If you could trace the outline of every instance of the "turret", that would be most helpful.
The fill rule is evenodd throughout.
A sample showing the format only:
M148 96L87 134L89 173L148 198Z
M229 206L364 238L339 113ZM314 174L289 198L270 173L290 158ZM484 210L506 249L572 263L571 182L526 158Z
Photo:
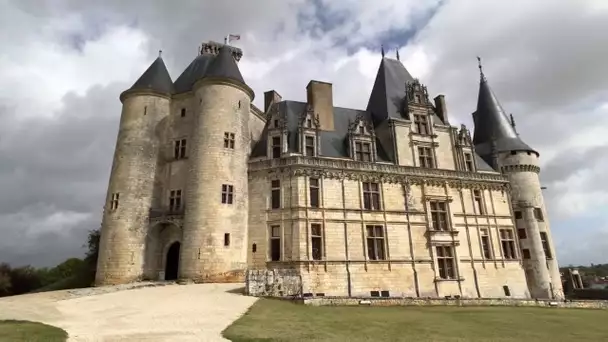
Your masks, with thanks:
M545 207L539 177L540 170L539 163L539 153L523 142L515 130L515 125L513 117L508 118L489 85L480 64L480 82L477 109L473 114L475 128L473 141L476 151L488 164L509 177L511 188L511 199L514 215L515 224L520 243L520 252L530 292L534 298L554 298L563 296L562 284L555 252L553 245L547 213Z
M183 232L183 242L180 258L179 279L200 282L219 282L244 281L247 257L248 197L248 182L247 169L250 144L249 119L251 102L254 96L253 91L246 84L237 66L236 57L228 45L219 46L219 52L210 63L204 75L193 84L193 91L197 105L191 136L192 143L189 158L189 168L185 193L185 210Z
M96 281L96 285L125 283L141 279L143 271L145 242L154 187L154 181L160 144L156 131L157 124L169 113L171 95L173 91L173 84L163 61L160 55L133 85L119 96L123 104L118 135L102 221Z

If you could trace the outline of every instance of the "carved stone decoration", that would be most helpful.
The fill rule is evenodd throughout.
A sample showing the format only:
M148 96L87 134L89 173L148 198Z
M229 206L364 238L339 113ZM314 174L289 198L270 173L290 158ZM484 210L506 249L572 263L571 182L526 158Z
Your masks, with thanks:
M415 198L414 197L412 194L411 187L411 183L408 181L406 181L405 184L405 195L408 209L410 209L410 210L416 206Z
M308 103L307 102L305 110L300 114L299 123L299 127L304 128L310 128L306 126L306 122L307 118L311 118L313 126L314 127L309 127L317 130L320 128L320 120L319 115L314 113L314 109L312 105Z
M266 115L266 120L269 125L271 125L269 129L274 129L276 128L272 126L273 122L273 118L274 119L278 120L278 129L285 133L287 132L287 121L286 114L283 110L283 112L279 111L279 109L277 105L273 105Z
M375 137L375 133L374 128L371 122L366 119L362 114L358 114L355 119L355 120L349 123L348 131L349 135L364 135ZM359 126L363 126L365 129L363 134L359 131Z
M457 139L458 145L463 146L472 146L472 140L470 132L466 126L467 125L461 124L461 127L458 133Z
M412 103L416 104L425 105L429 104L428 94L427 87L421 83L417 78L412 82L406 82L406 97L407 103ZM418 95L418 102L416 95Z

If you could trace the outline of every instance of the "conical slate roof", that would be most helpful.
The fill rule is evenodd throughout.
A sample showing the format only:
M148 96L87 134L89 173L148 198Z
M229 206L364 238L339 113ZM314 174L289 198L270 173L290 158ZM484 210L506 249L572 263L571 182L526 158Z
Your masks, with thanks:
M366 111L371 112L375 122L380 122L390 117L395 118L402 118L403 100L405 96L405 86L406 82L412 82L415 80L400 61L384 57L381 61L367 107Z
M192 90L194 83L198 80L204 77L207 71L209 66L213 61L215 56L211 54L201 54L195 58L176 80L174 84L175 93L177 94L185 92Z
M483 159L490 163L492 155L492 141L495 140L495 146L496 152L517 151L529 151L538 153L522 141L511 124L509 119L489 85L484 75L482 73L480 82L477 109L473 114L474 126L474 131L473 142L478 153Z
M152 90L167 94L173 94L173 83L162 58L159 56L132 86L129 90Z
M221 47L218 54L213 61L209 66L207 70L206 77L212 77L225 78L229 79L245 84L245 82L242 76L234 58L229 48L225 47Z

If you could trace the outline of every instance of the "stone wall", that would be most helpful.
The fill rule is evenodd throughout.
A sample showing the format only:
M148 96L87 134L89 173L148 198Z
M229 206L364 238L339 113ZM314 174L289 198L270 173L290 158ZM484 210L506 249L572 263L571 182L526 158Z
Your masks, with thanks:
M608 309L608 301L586 301L582 300L576 301L525 300L513 299L495 299L491 298L481 299L436 299L414 298L362 298L316 297L318 298L311 298L301 299L301 303L314 306L351 306L360 305L383 306L504 306L547 307L570 308L603 309Z
M277 297L290 296L300 296L302 293L302 281L300 276L296 270L292 269L276 269L272 270L248 270L246 274L246 294L253 296L273 296Z

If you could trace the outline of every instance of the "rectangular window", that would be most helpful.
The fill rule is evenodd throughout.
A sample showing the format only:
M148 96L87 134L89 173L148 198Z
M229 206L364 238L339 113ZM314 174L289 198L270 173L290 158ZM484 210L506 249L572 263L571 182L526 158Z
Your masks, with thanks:
M474 170L474 166L472 158L472 155L469 153L465 153L464 155L465 167L466 171L472 172Z
M225 233L224 236L224 246L230 246L230 233Z
M522 253L523 259L529 259L531 258L531 254L529 249L522 249Z
M272 144L271 146L272 152L272 159L276 159L281 157L282 148L281 143L281 137L276 136L271 138L273 139L271 140Z
M430 134L430 131L428 123L428 117L427 115L415 114L414 117L414 122L415 128L417 133L421 134L426 135Z
M181 117L185 117L186 115L186 110L185 108L181 108Z
M480 190L473 190L473 194L476 212L477 214L481 215L485 215L485 209L483 201L483 198Z
M118 208L119 202L119 193L113 193L111 196L110 204L110 208L111 210L115 210Z
M234 149L235 147L235 133L225 132L224 135L224 148Z
M433 160L432 149L429 147L418 147L419 161L420 167L429 168L433 168L435 167L434 158Z
M312 120L311 118L307 118L306 121L306 127L308 128L312 128Z
M456 279L455 270L455 261L453 247L451 246L436 246L439 279Z
M370 162L371 160L371 145L370 143L362 142L355 142L355 160L360 161L366 162Z
M270 257L271 261L280 261L281 259L281 227L279 226L271 226L270 245Z
M322 228L321 224L315 224L311 224L311 236L312 258L314 260L322 260L323 251L323 247Z
M546 232L540 232L541 241L546 258L547 259L552 259L552 256L551 251L549 247L548 237Z
M489 260L493 258L492 255L492 251L490 239L489 234L487 229L481 229L480 233L482 249L484 259Z
M527 237L526 230L523 228L521 228L517 230L518 232L518 237L521 241L521 239L526 239Z
M186 139L180 139L182 140L178 140L174 141L174 158L177 159L184 159L186 156Z
M514 214L516 220L518 219L522 219L523 217L522 212L520 211L515 211Z
M500 232L501 245L503 250L504 258L507 259L517 259L514 236L513 235L513 231L509 229L501 229Z
M364 209L369 210L380 210L380 197L379 184L377 183L363 182L363 189Z
M384 227L377 225L366 225L367 235L367 240L368 260L386 260L385 249Z
M432 230L443 231L448 231L448 219L447 202L441 201L430 201L429 203L432 222Z
M180 190L172 190L171 192L170 190L169 206L169 210L172 211L177 211L181 209L182 201L182 191Z
M305 139L305 155L308 156L315 156L315 138L311 136L306 136Z
M534 208L534 215L536 220L539 221L544 221L544 218L543 213L541 208Z
M233 202L233 185L222 184L222 192L221 199L222 203L227 204L232 204Z
M317 178L309 178L309 182L310 202L310 207L318 208L319 206L320 200L320 196L319 179Z
M280 180L272 180L271 183L271 208L273 209L277 209L281 207L281 191Z

